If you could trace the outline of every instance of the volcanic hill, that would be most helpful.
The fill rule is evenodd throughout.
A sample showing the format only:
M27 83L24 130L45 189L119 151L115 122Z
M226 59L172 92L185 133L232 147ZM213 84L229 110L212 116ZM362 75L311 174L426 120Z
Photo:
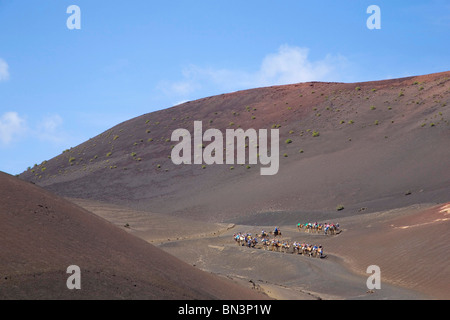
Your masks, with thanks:
M129 234L111 223L74 204L39 187L0 172L0 214L1 222L0 242L2 247L0 251L0 299L171 299L266 299L267 296L223 278L200 270L174 257L139 238ZM81 290L69 290L65 284L71 274L66 273L68 266L79 265L81 272Z
M366 213L407 206L418 203L444 203L450 201L450 71L434 74L379 81L356 83L333 83L313 82L253 89L215 96L188 102L174 107L142 115L119 124L91 139L23 172L19 177L64 197L96 200L126 206L134 209L181 216L193 219L215 222L250 223L255 220L268 223L296 223L296 217L347 216L356 214L363 208ZM202 121L204 130L214 127L224 133L226 129L279 129L280 157L279 172L272 176L260 176L260 165L225 164L221 165L175 165L170 158L172 149L177 142L170 141L174 129L185 128L193 134L194 121Z

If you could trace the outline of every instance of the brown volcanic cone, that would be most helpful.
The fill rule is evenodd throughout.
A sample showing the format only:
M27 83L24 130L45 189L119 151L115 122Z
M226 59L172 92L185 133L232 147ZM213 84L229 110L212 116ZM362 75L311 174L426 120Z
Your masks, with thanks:
M266 297L252 290L241 287L229 281L199 270L185 263L140 239L128 234L105 220L43 189L0 172L0 217L1 221L0 244L0 299L243 299L256 299ZM69 276L66 272L69 265L78 265L81 269L81 290L68 290L65 284Z
M366 212L374 212L418 203L449 202L450 186L449 160L450 156L450 71L436 74L381 81L349 84L341 83L305 83L248 90L206 98L148 114L124 122L70 150L21 174L22 179L32 181L63 196L105 201L153 212L178 214L197 219L234 222L250 214L283 211L307 214L318 212L334 216L338 205L344 205L345 209L339 212L340 216L354 214L361 207L367 208ZM260 176L260 165L212 165L203 169L201 165L174 165L169 157L174 143L170 141L171 133L178 128L185 128L193 132L193 120L203 120L203 129L216 128L224 132L228 128L258 129L280 127L280 171L274 176ZM320 136L312 136L315 130ZM284 143L290 138L293 143Z

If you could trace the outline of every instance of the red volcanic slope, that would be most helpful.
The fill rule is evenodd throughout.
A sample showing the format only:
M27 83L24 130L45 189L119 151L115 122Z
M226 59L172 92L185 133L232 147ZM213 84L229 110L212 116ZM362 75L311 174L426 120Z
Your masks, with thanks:
M370 265L374 264L380 267L382 274L382 281L391 283L426 293L436 299L450 299L450 266L448 260L448 253L450 249L450 243L448 239L448 229L450 225L450 203L423 209L416 209L406 208L378 214L374 217L353 217L345 223L346 230L339 235L338 242L328 238L324 244L328 251L344 257L350 267L355 270L364 271Z
M253 290L241 287L232 282L194 268L144 241L129 234L97 216L41 188L0 172L0 242L2 247L0 251L0 299L243 299L258 299L266 297ZM81 290L67 290L66 283L69 276L66 271L69 265L78 265L81 269Z
M305 83L248 90L201 99L145 115L126 121L71 149L22 173L20 177L63 196L107 201L141 210L182 215L196 219L233 222L252 214L282 211L295 212L301 215L317 212L335 215L337 206L342 204L345 208L339 215L353 215L362 207L367 207L366 213L420 203L449 202L450 186L449 160L450 156L450 71L428 75L362 83ZM178 128L186 128L193 134L193 120L203 120L203 129L214 128L224 131L229 128L257 129L278 127L280 131L280 170L275 176L260 176L260 165L214 165L204 168L200 165L174 165L169 157L174 143L170 141L172 132ZM293 143L284 143L290 138Z

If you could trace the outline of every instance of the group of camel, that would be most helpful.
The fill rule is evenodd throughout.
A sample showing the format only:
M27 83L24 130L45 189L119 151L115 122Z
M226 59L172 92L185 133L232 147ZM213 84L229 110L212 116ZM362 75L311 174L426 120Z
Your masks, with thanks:
M302 231L310 233L319 233L324 232L325 235L334 235L340 233L341 231L339 228L339 224L319 223L316 222L312 223L307 223L303 224L299 223L297 225L297 230Z
M296 242L296 241L291 244L288 240L281 240L276 238L277 236L281 236L281 232L278 227L274 232L269 233L275 237L272 239L269 238L269 234L263 231L261 235L255 234L257 235L253 236L249 233L242 233L234 234L234 239L239 246L246 246L250 248L261 248L265 250L288 253L295 253L305 255L305 256L321 258L325 257L324 254L323 247L320 245L313 245L305 243Z

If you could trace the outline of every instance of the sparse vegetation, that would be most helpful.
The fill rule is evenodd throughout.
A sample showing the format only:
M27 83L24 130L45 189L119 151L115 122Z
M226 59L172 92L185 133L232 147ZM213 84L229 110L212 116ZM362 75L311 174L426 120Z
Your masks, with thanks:
M287 144L289 144L293 142L291 139L288 139L284 142Z
M317 137L320 136L319 132L317 131L313 131L312 135L313 137Z
M341 204L342 205L338 205L336 208L337 211L341 211L344 210L344 206Z

